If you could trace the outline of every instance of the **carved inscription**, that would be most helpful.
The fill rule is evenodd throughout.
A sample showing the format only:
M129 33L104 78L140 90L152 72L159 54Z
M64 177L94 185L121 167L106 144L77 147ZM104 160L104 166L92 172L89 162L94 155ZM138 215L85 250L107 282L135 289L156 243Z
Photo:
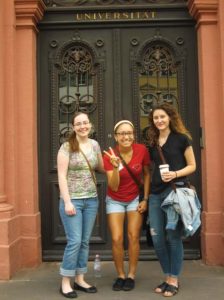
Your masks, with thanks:
M156 17L156 13L152 11L135 11L131 12L98 12L80 13L76 13L75 16L75 20L78 21L108 21L127 20L148 20L153 19Z

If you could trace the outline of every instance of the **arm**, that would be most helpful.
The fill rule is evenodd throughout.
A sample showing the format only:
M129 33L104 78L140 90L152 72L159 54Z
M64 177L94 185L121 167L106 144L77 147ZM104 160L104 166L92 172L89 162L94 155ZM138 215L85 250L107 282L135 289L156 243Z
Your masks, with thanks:
M119 166L120 162L120 158L116 156L111 147L110 148L110 153L106 151L104 151L105 155L106 155L110 158L110 162L112 165L113 166L113 170L110 170L106 172L108 183L108 184L112 191L116 192L118 190L120 182Z
M184 154L187 166L177 171L172 171L165 173L164 173L162 178L164 182L168 182L176 178L185 176L189 175L195 171L196 169L196 163L194 154L192 146L188 146L185 151Z
M195 171L196 169L196 163L194 154L192 146L188 146L190 147L187 147L184 153L185 158L186 160L187 166L184 168L177 171L176 170L176 174L175 174L177 178L180 177L189 175Z
M148 164L143 167L144 190L144 199L139 203L138 210L141 214L142 213L147 210L148 202L150 187L150 172Z
M113 167L113 170L111 171L107 171L106 173L109 187L110 187L112 191L116 192L118 190L120 182L119 167Z
M59 187L61 195L64 201L65 205L65 210L66 214L70 215L74 215L76 213L75 210L75 209L71 201L68 189L67 178L67 174L69 161L69 157L67 156L63 153L59 151L58 154L57 158L58 174Z
M97 157L98 155L98 162L97 171L99 171L101 173L105 173L105 171L103 161L102 154L100 153L98 153Z

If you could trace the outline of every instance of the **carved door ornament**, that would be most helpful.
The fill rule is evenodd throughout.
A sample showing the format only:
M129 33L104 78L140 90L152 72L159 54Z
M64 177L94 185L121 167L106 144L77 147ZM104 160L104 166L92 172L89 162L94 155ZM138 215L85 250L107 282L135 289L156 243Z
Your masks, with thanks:
M71 121L73 116L76 111L80 111L88 114L93 125L91 135L91 137L101 141L104 130L99 128L103 122L101 122L102 114L102 107L103 91L101 90L103 77L103 60L101 57L101 62L98 61L98 57L94 49L80 39L80 37L74 37L73 39L65 43L60 47L55 55L51 60L51 64L52 108L51 117L52 131L52 147L53 167L55 167L56 163L55 159L58 147L67 139L72 129ZM97 134L99 131L103 133L101 135Z
M154 41L143 46L138 55L138 76L137 80L138 84L138 98L136 102L138 101L139 118L140 122L138 122L140 126L139 130L142 134L141 135L144 142L146 142L145 137L145 132L147 131L148 117L149 112L155 105L163 102L167 102L175 106L179 110L179 99L182 94L179 78L183 75L183 64L181 67L181 60L170 45L165 42L158 41Z
M94 74L93 59L91 52L84 46L79 44L74 44L64 51L60 59L60 63L57 63L58 71L58 96L59 128L60 142L61 144L71 131L71 127L70 123L72 117L76 111L81 111L86 113L90 115L96 110L97 106L96 99L94 93L94 85L96 72Z
M163 45L155 44L155 45L148 47L144 52L142 56L142 61L141 68L139 71L139 83L140 103L140 107L142 112L148 114L153 105L163 102L168 102L172 104L178 108L178 78L177 74L178 68L178 64L175 60L169 48Z
M145 4L157 4L155 5L162 4L175 4L173 3L180 4L187 3L187 0L63 0L65 1L57 0L44 0L45 5L49 7L64 7L85 6L92 6L96 5L100 6L113 5L119 6L117 5L129 5L134 4L138 5Z

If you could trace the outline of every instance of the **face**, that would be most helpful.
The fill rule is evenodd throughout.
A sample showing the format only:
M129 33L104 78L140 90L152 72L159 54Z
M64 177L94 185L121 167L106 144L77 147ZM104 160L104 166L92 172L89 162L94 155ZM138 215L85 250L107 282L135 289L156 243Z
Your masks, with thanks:
M129 147L133 144L134 140L134 130L132 126L129 124L124 124L126 123L122 124L116 129L115 138L116 142L120 145L119 146L125 147Z
M160 109L156 109L153 114L153 120L154 124L158 130L164 130L168 128L169 128L170 121L170 117L169 116L164 110Z
M73 128L76 133L77 136L81 137L85 137L89 135L91 128L91 124L87 115L83 114L81 114L74 118Z

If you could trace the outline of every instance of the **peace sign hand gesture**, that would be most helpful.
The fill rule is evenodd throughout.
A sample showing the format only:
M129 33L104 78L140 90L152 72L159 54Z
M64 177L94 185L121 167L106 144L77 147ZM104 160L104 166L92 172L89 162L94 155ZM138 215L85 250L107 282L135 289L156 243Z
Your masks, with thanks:
M117 156L115 154L112 148L110 146L109 148L110 152L104 150L103 152L110 158L110 161L113 166L113 167L118 168L120 163L120 158Z

